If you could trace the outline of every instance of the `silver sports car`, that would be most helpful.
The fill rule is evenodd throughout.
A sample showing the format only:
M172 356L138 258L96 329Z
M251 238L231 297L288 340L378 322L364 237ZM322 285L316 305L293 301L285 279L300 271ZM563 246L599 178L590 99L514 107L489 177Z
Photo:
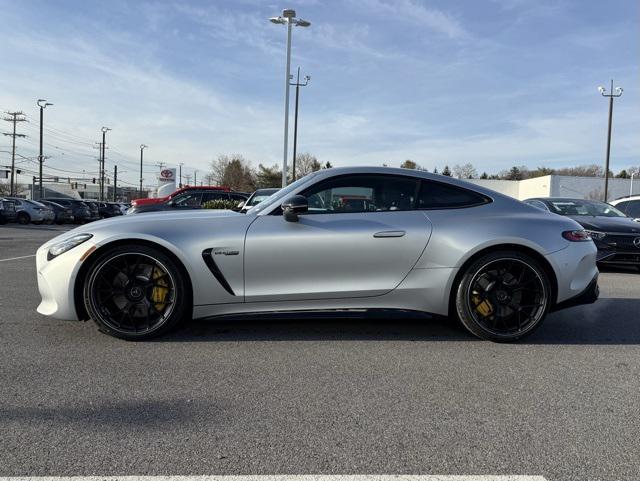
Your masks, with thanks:
M42 299L37 312L63 319L93 319L103 332L125 339L147 339L164 333L188 319L247 313L359 309L387 309L412 310L459 319L473 335L496 341L511 341L532 333L550 310L595 301L598 295L595 245L581 226L571 219L545 212L485 188L443 176L405 169L362 167L324 169L297 180L246 213L201 210L151 213L144 216L128 216L91 223L61 235L44 244L37 252L38 284Z

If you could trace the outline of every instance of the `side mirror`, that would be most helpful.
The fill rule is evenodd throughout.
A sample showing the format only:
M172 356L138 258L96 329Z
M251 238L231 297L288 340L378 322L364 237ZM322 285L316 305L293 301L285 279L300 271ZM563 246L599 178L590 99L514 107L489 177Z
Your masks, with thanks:
M245 204L245 203L246 202L242 201L237 204L237 209L239 210L243 208Z
M299 220L298 216L307 212L308 210L308 202L307 198L301 195L295 195L288 198L281 204L281 206L285 220L289 222L296 222Z

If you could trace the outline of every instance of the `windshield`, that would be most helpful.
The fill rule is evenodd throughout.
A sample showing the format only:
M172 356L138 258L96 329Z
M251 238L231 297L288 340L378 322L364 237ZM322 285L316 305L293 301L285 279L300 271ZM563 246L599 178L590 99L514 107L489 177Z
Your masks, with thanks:
M255 206L267 199L273 194L257 194L259 195L254 195L250 200L247 205L250 206Z
M553 207L555 212L561 215L574 216L592 216L615 217L627 217L624 213L612 206L606 203L598 201L582 200L567 200L557 201L551 200L550 202Z
M321 171L317 171L299 179L280 190L249 211L251 213L258 213L266 209L275 204L281 203L290 193L308 182Z

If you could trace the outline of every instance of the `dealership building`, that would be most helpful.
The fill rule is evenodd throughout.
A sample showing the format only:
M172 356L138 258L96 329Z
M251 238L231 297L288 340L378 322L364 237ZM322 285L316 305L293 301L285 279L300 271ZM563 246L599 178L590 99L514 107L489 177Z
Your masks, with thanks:
M556 175L545 176L522 180L468 179L469 182L488 188L520 200L536 197L565 197L602 200L604 191L604 177L580 177ZM640 178L630 179L609 178L608 195L608 200L612 200L629 195L633 190L633 194L640 194Z

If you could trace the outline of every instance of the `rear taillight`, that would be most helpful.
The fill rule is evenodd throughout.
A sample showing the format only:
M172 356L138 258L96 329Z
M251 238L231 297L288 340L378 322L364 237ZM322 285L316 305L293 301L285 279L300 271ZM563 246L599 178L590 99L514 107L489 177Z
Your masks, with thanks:
M570 231L565 231L561 234L565 239L572 242L576 242L591 241L591 237L587 231L583 230L574 230Z

